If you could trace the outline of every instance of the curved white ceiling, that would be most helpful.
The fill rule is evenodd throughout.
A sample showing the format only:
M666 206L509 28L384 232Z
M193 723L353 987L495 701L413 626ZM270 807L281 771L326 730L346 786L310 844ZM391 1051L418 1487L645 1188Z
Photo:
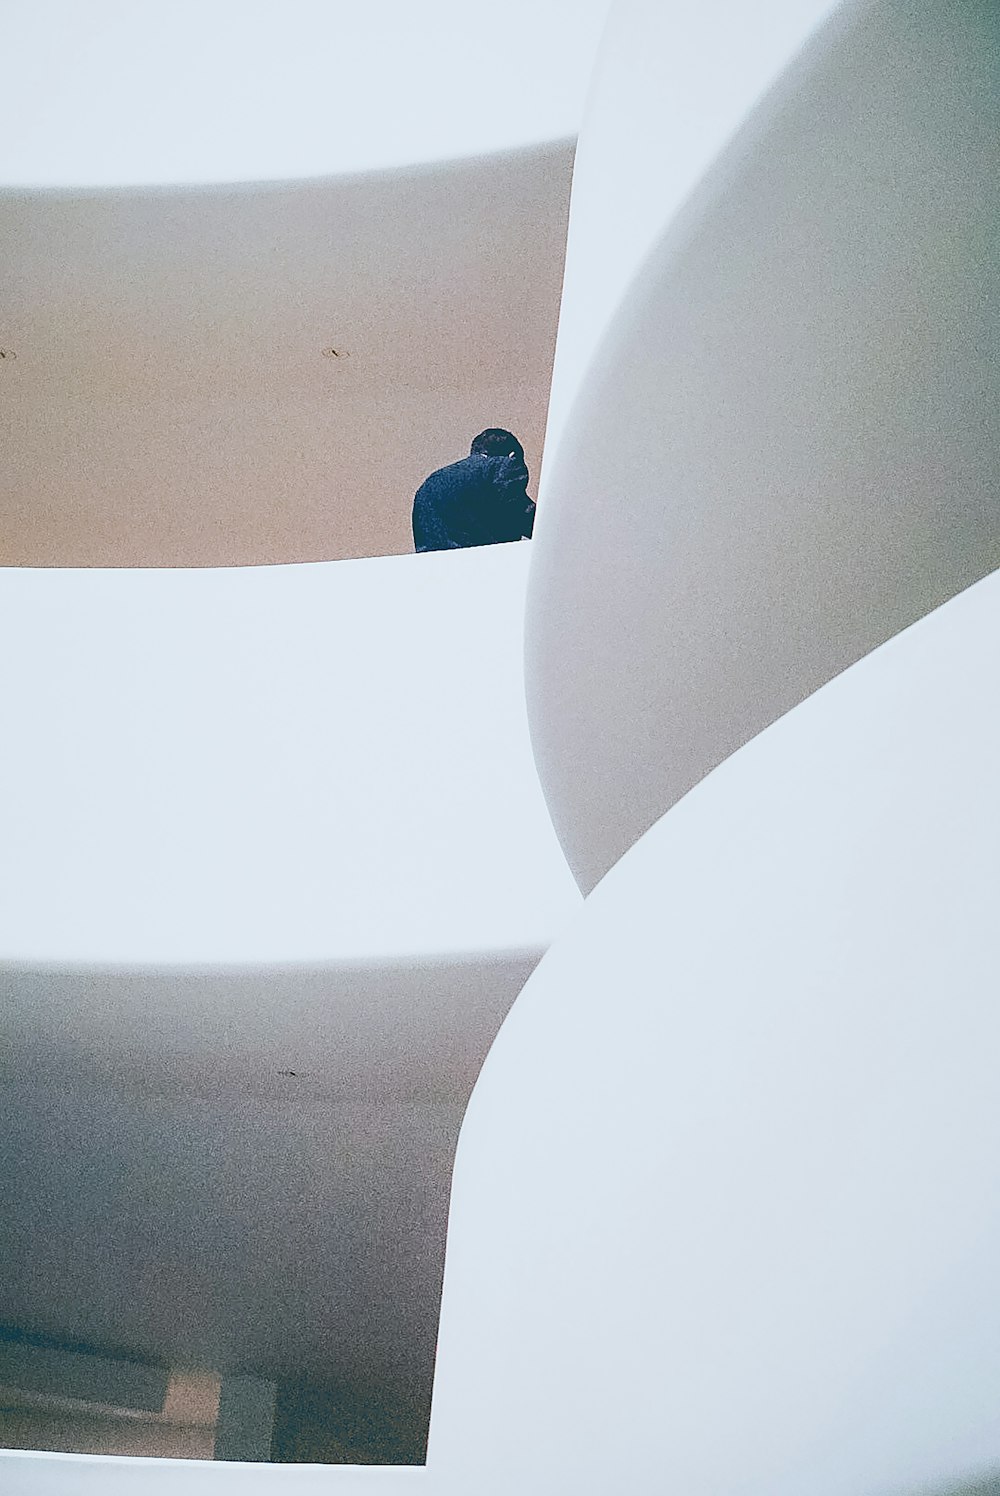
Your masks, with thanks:
M490 153L575 134L608 0L509 0L499 9L487 0L365 0L177 0L171 4L135 4L130 0L38 0L38 4L9 7L4 18L5 131L0 148L0 183L22 186L85 187L273 180L360 171Z

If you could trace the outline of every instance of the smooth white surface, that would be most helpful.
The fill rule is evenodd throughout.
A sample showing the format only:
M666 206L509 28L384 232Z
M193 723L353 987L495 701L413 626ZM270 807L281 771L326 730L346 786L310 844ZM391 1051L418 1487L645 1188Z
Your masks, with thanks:
M0 632L19 646L4 650L0 678L7 727L0 738L0 777L7 787L0 864L0 954L5 960L103 964L258 963L431 957L545 946L578 898L553 834L533 765L524 712L521 661L523 596L530 544L312 566L200 571L5 571L0 574Z
M996 1272L1000 1227L996 873L1000 807L1000 576L993 576L888 643L757 737L675 806L614 868L534 973L495 1042L466 1113L456 1162L428 1465L458 1490L497 1493L685 1492L687 1496L904 1496L1000 1474L1000 1293Z
M215 1467L0 1455L0 1473L32 1496L125 1490L354 1489L404 1480L451 1492L662 1490L741 1496L894 1496L977 1475L1000 1463L996 1175L995 877L1000 729L994 691L1000 645L998 582L994 577L866 659L775 725L692 792L623 859L543 963L501 1034L469 1113L456 1187L429 1472ZM381 1156L377 1131L364 1167L373 1179ZM337 1147L314 1130L317 1159ZM635 752L634 721L615 723ZM277 1113L273 1135L295 1140ZM82 1168L81 1194L100 1204ZM621 598L632 579L611 573Z
M423 1467L345 1467L227 1463L211 1464L195 1461L113 1459L49 1454L13 1454L0 1451L0 1478L9 1482L4 1491L11 1496L115 1496L149 1492L153 1496L226 1496L230 1493L258 1492L327 1493L331 1496L351 1496L369 1492L428 1491L432 1488Z
M486 0L370 0L361 7L339 0L177 0L172 4L133 4L128 0L39 0L38 4L6 6L4 19L5 89L9 125L0 148L0 181L15 186L74 186L264 180L363 170L475 155L572 135L578 129L584 93L609 0L507 0L501 12Z
M540 775L563 848L585 892L664 810L726 756L854 660L1000 564L1000 466L995 421L1000 402L995 144L1000 134L1000 16L994 8L868 0L842 7L768 92L774 66L789 50L788 28L742 53L724 2L701 8L718 20L719 49L685 53L693 75L682 104L715 69L743 68L742 110L757 89L760 100L663 234L619 308L597 358L589 365L540 498L526 624L529 719ZM673 111L667 53L649 44L663 9L653 0L630 0L616 15L614 71L606 64L596 133L608 125L613 148L594 164L585 227L601 212L614 218L623 131L612 115L612 82L635 131L633 57L642 87L659 90L644 114L657 120L666 209L675 207L672 156L695 127ZM635 137L650 194L659 192L660 176L641 134ZM710 86L705 91L708 137L718 130ZM797 11L815 22L822 5ZM600 236L585 251L601 255Z
M623 858L542 962L498 1038L468 1110L456 1173L431 1447L427 1472L156 1463L0 1454L0 1470L18 1496L84 1496L103 1491L357 1490L407 1481L438 1492L665 1491L746 1496L995 1495L1000 1461L1000 1306L994 1265L1000 1245L997 1163L995 868L1000 808L1000 712L993 687L1000 664L1000 577L992 576L872 654L745 747L676 806Z
M713 4L621 3L611 7L592 77L574 167L572 206L557 349L545 441L546 474L553 466L574 399L622 300L662 231L697 187L717 156L815 29L835 8L836 0L769 0L765 6L749 6L742 0L714 0Z

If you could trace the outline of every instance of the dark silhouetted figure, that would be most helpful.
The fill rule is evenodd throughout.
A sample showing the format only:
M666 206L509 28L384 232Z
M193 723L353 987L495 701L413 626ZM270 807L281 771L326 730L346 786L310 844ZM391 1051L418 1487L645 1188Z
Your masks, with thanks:
M415 493L412 518L415 551L422 552L517 541L532 535L535 505L526 492L529 476L520 442L508 431L493 427L474 437L468 457L432 473Z

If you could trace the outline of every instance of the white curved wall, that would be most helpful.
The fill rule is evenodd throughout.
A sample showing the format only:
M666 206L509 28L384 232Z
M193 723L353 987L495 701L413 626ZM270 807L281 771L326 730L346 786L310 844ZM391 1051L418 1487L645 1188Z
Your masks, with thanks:
M279 6L260 0L180 0L169 6L131 6L127 0L94 0L83 9L68 0L40 0L39 5L14 9L4 25L11 117L19 121L0 145L0 181L10 185L66 187L271 180L360 171L485 154L572 135L578 128L585 89L609 0L508 0L499 16L494 5L466 0L374 0L360 8L341 0L287 0Z
M836 0L769 0L765 7L751 7L734 0L702 6L623 3L611 7L592 77L574 166L572 210L545 448L546 472L552 469L574 400L620 303L660 234L697 187L717 156L803 45L836 7Z
M495 1044L467 1115L455 1183L428 1471L250 1469L4 1455L5 1468L30 1496L110 1490L353 1489L418 1482L433 1490L606 1492L610 1486L772 1496L910 1491L989 1496L1000 1459L994 1407L1000 1387L996 1153L994 880L1000 716L992 687L1000 661L1000 578L991 577L885 645L763 733L698 786L622 859L538 968Z
M997 674L997 582L991 578L879 650L764 732L690 794L625 856L535 974L494 1048L468 1114L456 1180L429 1470L424 1472L248 1471L3 1457L25 1492L131 1488L148 1477L151 1489L423 1483L445 1490L606 1492L610 1486L774 1496L898 1490L976 1480L1000 1461L994 1413L999 1388L994 1135L996 1128L991 918L1000 726L989 685ZM229 907L216 960L238 940L257 952L308 944L322 923L314 907L300 913L261 855L287 827L289 804L245 833L223 753L202 804L247 911ZM206 573L226 612L202 668L193 650L173 656L160 622L122 641L124 589L90 640L138 679L153 650L170 700L170 657L203 688L198 700L211 719L217 686L242 661L244 686L270 647L261 616ZM153 712L124 713L110 691L100 704L119 734L165 773L180 824L155 827L174 856L153 873L181 914L178 951L208 951L181 873L215 898L217 865L204 874L176 854L188 811L173 764L189 745ZM593 427L594 447L554 494L544 533L565 539L591 523L590 463L633 434L611 399L613 379L585 390L576 432ZM271 784L277 720L294 719L277 759L298 770L297 698L273 671L264 712L238 691L234 744L252 743ZM662 647L640 569L614 551L597 588L619 608L620 635L657 656ZM458 1107L409 1099L395 1117L413 1152L402 1173L457 1119ZM330 617L314 596L300 608L278 583L254 596L296 611L282 666L297 671L288 643L329 637ZM594 719L621 732L629 764L663 740L597 690ZM315 1170L361 1122L365 1098L322 1130L301 1106L295 1141L311 1132ZM178 1110L228 1109L242 1074L193 1077ZM347 1190L366 1223L388 1138L376 1120L362 1169ZM463 599L473 610L489 567L521 567L525 547L470 554ZM590 616L568 610L536 541L536 588L553 587L558 625L582 618L585 650L606 637ZM76 665L71 607L51 634L50 671ZM21 699L62 725L72 714L25 674ZM472 784L492 794L483 764L502 774L505 757L456 753ZM16 1103L35 1097L52 1138L46 1075L21 1080ZM445 599L434 643L468 658ZM662 556L640 523L634 530L654 585L663 588ZM176 1087L165 1049L141 1078L148 1125L159 1067ZM961 585L961 564L982 567L987 518L943 590ZM126 936L92 899L104 957ZM626 330L612 350L615 375L644 354ZM288 1107L269 1099L267 1129L288 1146ZM564 695L551 698L584 753L592 749ZM564 572L594 592L594 571L572 570L595 537L592 529ZM249 848L277 915L237 864ZM387 1236L398 1228L398 1203L385 1194L376 1219ZM127 871L104 867L100 886L130 898ZM318 644L301 681L314 696L326 662ZM136 785L135 753L120 752L123 803ZM476 816L453 843L475 867ZM941 576L936 552L918 604L930 607ZM613 841L620 824L597 797L598 832ZM57 757L42 719L34 741L42 764ZM709 668L702 679L731 705L730 680ZM396 568L455 565L450 557L379 563ZM588 812L566 811L563 825L595 832ZM650 809L623 779L636 826ZM246 983L237 1032L258 1003ZM434 927L459 965L453 927ZM631 331L651 307L638 288ZM448 789L443 769L422 764L436 788ZM118 816L117 845L130 848L127 816ZM346 924L337 931L346 968L352 948ZM890 584L901 568L895 552L883 562ZM408 799L397 807L401 826L413 826ZM967 191L980 185L973 149ZM84 812L78 846L97 823ZM69 1137L74 1108L59 1102ZM315 762L307 782L327 788Z
M996 410L1000 404L994 216L1000 44L994 11L871 0L845 6L815 35L772 89L772 67L790 46L789 13L779 7L771 54L760 44L740 55L742 110L756 90L757 107L725 121L735 132L683 206L666 193L667 227L619 305L597 355L587 366L543 487L528 600L526 680L534 748L555 827L582 888L589 889L648 825L717 763L838 671L1000 563ZM643 59L637 75L648 89L672 72L646 35L662 8L635 0L618 14L615 80L620 97L631 93L626 55ZM607 98L594 132L609 128L613 149L601 152L588 183L587 225L617 202L614 156L624 147ZM695 125L649 106L668 189L678 186L670 163ZM683 93L704 103L708 139L719 140L713 89ZM648 193L659 191L652 150L642 147ZM696 81L714 64L708 50L690 59ZM796 9L803 31L823 7ZM724 34L728 5L709 7ZM770 10L746 25L771 26Z
M1000 1469L1000 1295L994 1266L1000 1244L995 906L1000 754L1000 576L991 576L855 665L731 757L660 820L615 866L532 976L493 1046L467 1111L456 1161L428 1465L456 1492L686 1492L690 1496L832 1496L995 1489Z
M521 655L523 601L530 545L311 566L189 571L11 570L0 573L2 634L22 641L0 664L8 727L0 744L2 782L19 790L8 802L1 865L0 954L5 959L71 963L252 963L409 958L544 946L577 898L551 829L535 773L524 715Z

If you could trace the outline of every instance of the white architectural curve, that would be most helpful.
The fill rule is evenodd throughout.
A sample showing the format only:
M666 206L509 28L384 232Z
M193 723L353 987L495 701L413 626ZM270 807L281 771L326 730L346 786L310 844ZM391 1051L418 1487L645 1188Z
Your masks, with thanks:
M579 325L591 307L563 305L568 354L559 358L554 455L546 462L528 603L527 687L535 753L555 826L579 882L586 891L659 814L734 749L870 649L1000 563L997 444L995 145L998 131L997 18L987 9L872 3L842 7L772 87L775 69L829 10L821 3L768 7L730 28L730 6L712 5L717 47L705 46L706 15L690 35L679 23L672 52L648 42L664 26L663 7L636 0L617 9L591 118L584 124L571 220L580 214L582 232L571 256L566 295L595 293L599 326L650 235L661 174L668 224L594 354ZM703 104L706 148L733 134L689 197ZM594 226L637 194L622 240ZM637 137L641 174L630 174L618 105ZM727 113L718 106L718 73L740 77ZM631 104L636 78L651 92L643 108ZM687 87L674 91L665 82L687 71ZM594 268L610 244L609 272Z
M573 174L573 194L557 345L545 442L546 473L553 467L573 402L624 297L658 239L757 104L836 7L838 0L768 0L766 7L749 7L737 0L719 0L703 6L621 3L613 4L595 63Z
M469 1104L456 1161L428 1465L449 1492L684 1492L688 1496L831 1496L997 1489L1000 1478L1000 1297L994 1265L1000 1248L995 920L1000 738L1000 576L992 576L888 643L764 732L694 789L624 856L536 970L500 1032Z
M578 129L585 90L609 0L506 0L501 16L488 0L371 0L361 9L342 0L287 0L280 8L257 0L179 0L170 6L134 7L125 0L91 0L84 11L70 0L40 0L36 6L15 8L6 19L4 40L9 66L7 104L16 125L0 143L0 182L9 186L79 188L285 180L375 170L489 154L572 136Z
M411 959L545 946L577 897L553 836L535 774L524 714L521 657L524 596L530 545L317 565L219 570L8 570L0 573L2 635L24 642L3 654L0 677L8 727L0 742L2 782L20 787L6 807L0 870L0 959L103 966L237 965Z
M996 1490L1000 1457L995 1411L1000 1384L995 1054L1000 1035L992 993L1000 714L991 684L1000 665L1000 577L962 594L833 681L715 771L633 847L542 961L498 1036L469 1105L456 1168L427 1471L234 1467L29 1456L5 1457L24 1496L90 1496L91 1491L184 1491L421 1489L443 1493L637 1490L781 1496L902 1493L984 1496Z
M394 1488L460 1493L658 1491L784 1496L993 1493L1000 1461L995 1412L1000 1392L994 980L1000 591L994 576L905 628L998 561L986 436L993 395L968 296L982 274L992 17L886 3L851 7L814 41L680 225L666 277L656 248L582 384L543 495L527 629L536 741L556 824L586 885L659 814L666 741L675 806L627 852L538 967L494 1044L468 1113L456 1172L428 1469L280 1468L0 1454L0 1476L25 1496ZM14 809L5 976L13 1208L7 1209L29 1302L97 1339L145 1304L81 1298L98 1249L141 1270L152 1243L164 1250L152 1328L210 1364L240 1330L244 1360L284 1333L286 1354L368 1354L381 1374L426 1374L447 1162L481 1049L545 942L527 934L548 895L565 912L577 903L549 832L527 750L511 615L531 547L257 573L16 573L9 592L32 653L13 661L8 781L30 787L25 812ZM797 46L787 13L767 71L753 53L758 94ZM670 545L664 545L664 433L671 439ZM687 717L659 692L681 679L694 687ZM628 502L606 525L599 504L622 485ZM651 350L649 328L670 328L670 360ZM662 592L693 609L671 631ZM663 722L706 728L690 749ZM618 16L619 41L643 18L637 3ZM803 40L821 18L819 5L797 11ZM415 866L428 834L442 863ZM428 680L451 714L433 719ZM597 730L621 743L600 760Z

